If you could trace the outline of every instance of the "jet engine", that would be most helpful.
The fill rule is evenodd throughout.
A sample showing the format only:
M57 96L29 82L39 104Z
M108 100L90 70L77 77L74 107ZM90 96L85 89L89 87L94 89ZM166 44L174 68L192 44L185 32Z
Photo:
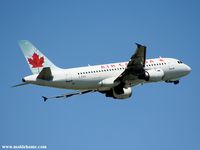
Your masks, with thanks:
M118 91L114 88L109 91L106 92L106 96L109 97L113 97L115 99L125 99L131 97L132 93L132 91L131 87L127 88L122 88L120 91L120 94L119 91Z
M99 82L100 87L113 87L119 84L119 82L115 82L116 77L113 77L105 79L104 80Z
M132 93L132 91L131 87L127 88L123 88L123 93L122 94L120 93L119 95L115 89L112 89L113 93L113 97L117 99L125 99L131 97Z
M157 82L162 80L164 76L164 73L162 69L153 69L151 70L146 70L143 75L139 76L139 79L143 79L147 81L153 82Z

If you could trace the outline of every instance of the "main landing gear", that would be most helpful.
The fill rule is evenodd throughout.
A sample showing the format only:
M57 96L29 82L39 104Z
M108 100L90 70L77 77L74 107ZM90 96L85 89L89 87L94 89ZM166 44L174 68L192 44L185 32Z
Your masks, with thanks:
M177 80L173 82L175 85L179 84L179 80Z

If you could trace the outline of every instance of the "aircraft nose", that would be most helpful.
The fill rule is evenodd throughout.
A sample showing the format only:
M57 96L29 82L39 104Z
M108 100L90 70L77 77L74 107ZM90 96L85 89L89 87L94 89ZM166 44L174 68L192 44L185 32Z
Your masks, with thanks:
M190 73L192 69L190 69L192 68L187 65L185 65L185 71L188 75Z

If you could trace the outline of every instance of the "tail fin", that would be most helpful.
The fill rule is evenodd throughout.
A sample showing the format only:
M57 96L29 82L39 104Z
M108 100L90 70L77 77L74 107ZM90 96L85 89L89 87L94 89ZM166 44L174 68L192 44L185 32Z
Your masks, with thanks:
M37 74L40 73L43 68L50 67L51 69L52 70L61 69L56 66L43 54L30 42L27 40L21 40L20 42L19 40L19 44L21 49L22 50L28 64L33 74Z

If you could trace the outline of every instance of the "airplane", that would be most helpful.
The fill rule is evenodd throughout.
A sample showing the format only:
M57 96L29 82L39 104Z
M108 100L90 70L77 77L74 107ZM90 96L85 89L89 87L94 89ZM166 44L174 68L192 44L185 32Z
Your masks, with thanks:
M132 93L132 87L146 83L160 82L164 81L170 83L178 84L181 77L188 75L191 71L191 68L178 59L170 58L162 58L162 57L150 59L146 59L146 46L136 43L137 47L135 52L132 56L128 62L122 62L114 63L89 66L73 68L64 69L60 68L55 65L28 40L19 40L19 45L24 55L32 73L32 75L27 76L21 79L23 83L13 86L14 87L30 84L65 89L77 90L74 92L51 97L42 96L43 100L46 101L53 98L67 98L72 96L77 95L85 94L91 92L99 92L103 94L107 97L122 100L131 97Z

